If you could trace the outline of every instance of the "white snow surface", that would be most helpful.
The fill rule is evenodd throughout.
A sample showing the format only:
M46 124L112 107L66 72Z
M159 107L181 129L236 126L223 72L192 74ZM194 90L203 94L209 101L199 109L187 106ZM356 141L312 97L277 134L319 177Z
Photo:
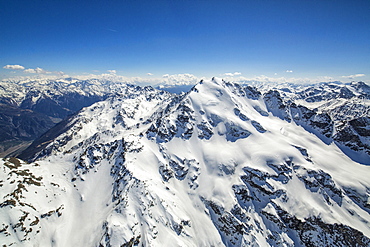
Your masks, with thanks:
M261 114L259 110L268 111L263 99L250 99L233 93L232 87L220 79L210 80L205 80L196 85L190 93L172 98L157 95L159 91L145 92L123 100L118 97L113 97L83 109L76 118L72 128L55 139L48 147L49 153L30 164L12 158L0 161L0 204L0 242L8 246L121 246L126 243L141 246L304 246L305 244L283 217L283 211L304 223L316 217L326 224L341 224L361 232L365 238L370 238L370 179L370 167L352 161L334 143L327 145L318 138L293 122L288 122L272 115ZM328 243L317 237L314 233L311 240L319 244ZM60 141L71 135L65 143ZM189 118L180 121L184 116Z

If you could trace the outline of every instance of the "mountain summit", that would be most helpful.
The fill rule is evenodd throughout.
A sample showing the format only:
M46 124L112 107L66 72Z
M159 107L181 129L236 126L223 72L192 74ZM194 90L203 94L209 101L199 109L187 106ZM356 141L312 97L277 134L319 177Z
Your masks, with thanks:
M2 189L0 207L0 238L4 244L55 246L306 246L368 246L370 242L370 182L368 178L370 167L356 162L342 151L344 145L350 152L361 153L366 161L366 147L357 151L334 140L333 134L336 124L329 114L287 101L288 91L282 89L261 91L251 86L236 84L215 78L199 82L187 93L175 95L147 87L128 86L125 92L117 94L83 109L51 129L32 144L21 157L31 163L13 158L2 160L0 178ZM367 139L358 136L365 145ZM343 91L343 95L351 94Z

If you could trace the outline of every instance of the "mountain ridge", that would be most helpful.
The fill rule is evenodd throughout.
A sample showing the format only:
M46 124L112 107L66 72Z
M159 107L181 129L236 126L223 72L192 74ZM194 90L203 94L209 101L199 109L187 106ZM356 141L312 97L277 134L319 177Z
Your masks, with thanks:
M279 107L277 95L269 99L277 100L276 117L267 105L263 94L253 87L246 87L215 78L200 82L188 93L176 96L152 88L130 87L130 94L117 95L83 109L69 123L69 129L51 140L42 152L35 152L29 165L16 159L2 160L2 199L0 213L4 223L1 234L4 243L35 244L62 246L185 246L305 246L320 245L345 246L368 245L370 241L369 167L355 162L345 155L334 142L328 144L293 121L287 121L284 117L285 102L281 101L282 111L278 111ZM29 181L23 184L25 189L14 181Z
M70 78L65 78L56 80L44 79L7 80L0 81L0 103L8 108L12 107L22 121L26 122L32 111L33 118L37 117L49 123L46 128L30 128L22 127L25 131L24 137L10 134L14 132L8 130L1 133L0 149L4 149L4 156L9 156L12 149L16 149L15 145L9 145L12 143L23 145L28 144L40 136L54 125L83 108L97 102L105 99L110 96L125 90L126 83L112 82L108 80L97 80L93 79L87 80L81 80ZM1 113L3 116L0 120L0 125L7 129L13 128L10 121L16 120L13 116L8 114L2 109ZM22 150L16 150L11 154L16 155ZM36 125L42 125L42 123L36 123ZM3 133L8 133L11 135L6 135ZM10 118L13 120L5 120Z

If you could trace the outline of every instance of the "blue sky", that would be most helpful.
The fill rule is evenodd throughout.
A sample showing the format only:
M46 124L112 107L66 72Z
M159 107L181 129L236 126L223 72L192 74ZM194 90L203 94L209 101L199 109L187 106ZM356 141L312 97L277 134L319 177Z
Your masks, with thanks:
M270 77L309 77L327 76L337 79L352 75L358 79L369 80L370 70L370 0L341 1L337 0L306 1L304 0L206 1L175 0L171 1L125 1L121 0L91 1L70 1L66 0L38 1L0 0L0 76L4 78L14 75L25 75L31 72L62 71L67 74L72 75L91 73L105 73L109 70L116 70L117 75L148 77L147 73L152 73L154 77L160 77L164 74L174 74L189 73L201 77L218 76L228 72L238 72L247 77L262 75ZM25 68L16 70L6 65L19 65Z

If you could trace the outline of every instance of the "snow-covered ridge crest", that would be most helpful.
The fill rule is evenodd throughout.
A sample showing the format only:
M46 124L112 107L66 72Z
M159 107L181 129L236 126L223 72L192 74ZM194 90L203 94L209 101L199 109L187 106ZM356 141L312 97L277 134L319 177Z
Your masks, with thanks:
M42 215L50 205L60 206L57 202L64 202L60 213L43 220L40 231L24 242L18 241L11 222L18 220L18 212L25 210L20 204L6 205L0 209L12 216L4 220L6 230L0 233L1 241L8 244L15 242L22 245L51 243L56 246L136 246L318 246L322 245L365 246L370 243L370 183L368 179L370 167L355 162L343 153L334 142L326 143L322 141L326 129L319 125L315 134L306 130L311 124L313 129L320 122L307 110L308 118L302 118L299 125L291 117L291 108L287 108L286 101L273 91L262 94L257 88L215 79L201 81L187 93L180 95L171 95L155 89L135 87L129 93L115 96L85 108L64 125L69 128L50 140L42 151L36 153L37 170L32 163L28 168L32 173L38 171L38 177L49 173L65 191L55 195L51 202L42 203L32 212L35 216ZM5 188L12 186L7 165L10 161L5 159L1 164L5 166L2 180ZM29 194L25 200L35 200L46 197L43 193ZM51 188L51 184L44 182L43 189ZM74 232L73 237L65 238L67 232ZM23 221L27 227L34 221ZM3 194L12 192L8 188ZM15 171L24 169L16 166ZM305 111L297 106L296 110Z

